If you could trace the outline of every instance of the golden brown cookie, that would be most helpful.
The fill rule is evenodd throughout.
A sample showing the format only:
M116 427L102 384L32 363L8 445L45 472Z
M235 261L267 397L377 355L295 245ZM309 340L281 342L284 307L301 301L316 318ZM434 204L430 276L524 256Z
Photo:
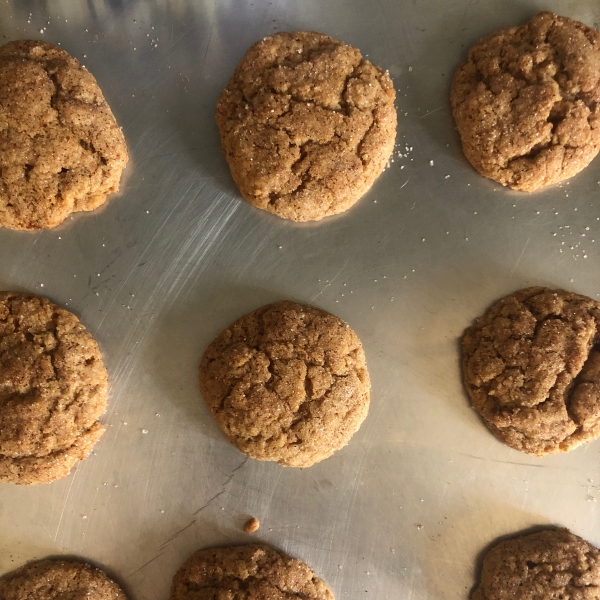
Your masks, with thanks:
M369 189L388 161L394 146L397 120L394 106L395 92L389 75L363 58L359 50L320 33L301 32L277 33L258 42L248 50L218 100L216 118L221 135L222 147L235 181L243 197L249 202L280 217L299 221L318 220L347 210Z
M12 41L0 47L0 226L20 230L47 229L58 225L73 212L92 210L104 203L107 194L118 190L121 173L129 158L123 135L93 76L76 60L62 49L40 41Z
M527 24L503 29L480 40L469 50L467 62L457 69L451 91L452 109L460 135L465 156L481 174L511 188L530 192L573 176L587 166L600 151L600 33L582 23L546 11L534 16Z
M278 552L265 545L253 545L213 548L198 551L189 558L174 576L169 600L205 600L237 598L248 600L281 600L302 598L304 600L334 600L334 596L328 587L305 563L282 552Z
M471 600L600 600L600 554L596 548L581 538L572 534L566 529L555 529L518 537L501 542L495 546L485 555L480 583L471 596Z
M101 570L86 563L50 559L28 564L0 578L0 599L6 600L126 600L126 596L121 588Z
M75 315L38 296L0 291L0 482L23 484L47 483L67 475L76 462L85 458L104 431L97 419L105 410L107 398L107 375L97 343Z
M243 452L256 459L276 461L285 466L306 467L324 459L347 444L366 416L369 404L370 382L362 346L354 331L342 320L322 310L288 301L268 305L240 318L221 333L206 349L199 368L201 391L210 411L229 440Z
M540 455L567 451L600 435L600 303L579 294L540 287L532 287L511 294L495 304L467 330L462 342L464 382L474 407L492 433L509 446L528 453Z

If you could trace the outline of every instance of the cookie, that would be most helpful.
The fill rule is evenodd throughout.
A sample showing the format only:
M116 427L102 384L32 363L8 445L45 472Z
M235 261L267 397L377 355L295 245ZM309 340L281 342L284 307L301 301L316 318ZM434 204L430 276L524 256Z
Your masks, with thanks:
M506 444L518 450L538 455L568 451L585 442L595 439L600 433L600 303L579 294L540 287L532 287L513 293L498 302L466 332L462 341L464 382L472 403L491 432Z
M0 482L23 484L47 483L67 475L76 462L85 458L104 431L97 419L105 410L107 398L107 375L97 343L75 315L38 296L0 291Z
M249 600L275 599L280 600L301 598L305 600L335 600L327 585L305 563L282 552L278 552L265 545L252 545L216 548L200 550L191 556L174 576L169 600L212 600L218 598L243 598Z
M253 205L283 218L299 221L317 220L345 211L364 195L384 168L393 150L396 130L395 92L389 75L363 58L359 50L320 33L299 31L291 33L280 33L264 38L249 49L218 99L216 117L221 136L222 148L234 179L243 197Z
M101 570L85 563L60 560L44 560L28 564L0 578L0 599L5 600L77 600L85 598L85 600L126 600L126 596L121 588Z
M200 365L200 388L209 409L224 433L235 446L252 458L279 462L283 466L307 467L326 458L347 444L366 416L369 404L370 382L361 341L345 322L323 310L286 301L268 305L240 318L221 333L206 350Z
M600 151L600 33L582 23L546 11L536 15L525 25L507 28L483 38L469 50L467 62L457 69L451 89L451 103L465 156L479 173L513 189L531 192L571 177L586 167Z
M600 554L596 548L581 538L572 534L566 529L543 531L506 540L501 542L488 551L484 558L480 584L471 595L471 600L552 600L556 599L589 600L600 599Z
M93 210L105 202L107 194L118 190L121 173L127 162L128 155L124 137L94 78L81 64L62 49L42 41L12 41L0 47L0 226L20 230L48 229L57 226L73 212Z

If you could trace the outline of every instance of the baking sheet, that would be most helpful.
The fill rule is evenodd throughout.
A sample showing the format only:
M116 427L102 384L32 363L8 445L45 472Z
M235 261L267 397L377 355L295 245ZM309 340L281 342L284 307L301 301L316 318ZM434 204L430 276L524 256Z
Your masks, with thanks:
M438 0L274 0L156 1L114 0L6 0L0 3L0 40L36 38L60 44L93 72L125 133L131 155L120 193L94 213L75 216L56 229L35 234L0 230L0 288L42 293L78 314L100 344L110 376L110 402L103 420L107 430L91 456L62 481L34 488L0 485L0 573L47 555L76 555L104 567L124 585L132 600L166 599L172 575L190 553L204 546L261 540L304 560L329 583L337 598L463 599L473 585L479 552L498 536L536 525L561 524L600 546L596 499L600 497L599 441L565 455L536 459L505 447L489 434L470 407L459 379L458 340L465 327L497 298L525 286L540 284L600 297L600 160L567 183L532 195L511 192L477 175L463 158L449 109L448 90L452 73L474 41L496 28L525 21L538 10L551 9L599 28L600 6L595 0L562 1ZM248 46L275 30L318 29L357 47L392 76L398 93L398 143L392 163L352 211L317 224L292 224L252 208L239 197L223 159L213 115L216 98ZM345 318L363 340L373 385L370 415L348 446L324 462L302 471L247 459L224 439L202 402L197 385L197 365L207 344L232 320L262 305L283 298L314 304ZM240 528L251 514L262 521L258 533L247 537Z

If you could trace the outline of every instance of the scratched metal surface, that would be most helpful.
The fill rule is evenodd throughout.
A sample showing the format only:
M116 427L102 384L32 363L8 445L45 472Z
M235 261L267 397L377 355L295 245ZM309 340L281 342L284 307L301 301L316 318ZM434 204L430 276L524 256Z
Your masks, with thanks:
M43 293L78 314L100 343L110 375L110 405L103 418L107 431L93 455L64 480L35 488L0 485L0 574L34 558L64 554L81 556L107 568L125 587L133 600L166 599L171 577L185 558L197 548L260 539L307 561L329 584L338 598L462 599L473 585L479 552L496 537L536 525L562 524L600 546L596 497L600 495L600 441L566 455L536 460L495 442L470 409L459 380L457 343L462 330L493 301L515 289L534 284L562 287L596 297L600 291L600 161L565 185L530 196L508 191L478 176L463 159L447 103L449 78L472 42L491 30L524 20L539 9L549 8L599 27L600 7L595 0L549 1L338 0L268 1L1 0L0 39L39 38L60 44L93 71L126 134L132 157L120 193L94 214L78 215L54 231L30 234L0 230L0 288ZM213 112L217 96L249 44L276 30L319 29L361 48L369 58L390 71L398 91L399 131L395 159L367 196L349 212L316 225L294 225L254 209L240 200L220 152ZM319 465L300 471L247 459L225 441L201 401L196 379L197 362L209 341L235 318L265 303L286 297L320 306L348 320L364 342L373 383L371 413L348 447ZM249 514L260 518L263 527L251 539L240 530Z

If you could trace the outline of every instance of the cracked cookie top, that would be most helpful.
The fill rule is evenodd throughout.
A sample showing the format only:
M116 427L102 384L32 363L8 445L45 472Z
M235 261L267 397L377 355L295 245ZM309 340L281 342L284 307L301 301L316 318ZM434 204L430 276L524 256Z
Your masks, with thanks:
M596 548L583 539L563 528L554 530L547 530L502 541L489 550L483 560L483 567L480 583L471 596L471 600L536 600L567 599L596 600L600 599L600 554Z
M251 544L253 545L214 548L199 550L189 558L174 576L169 600L211 600L215 598L238 598L246 600L259 600L269 598L280 600L290 600L300 598L304 600L335 600L333 595L325 582L318 577L305 563L282 552L278 552L265 545Z
M464 382L473 404L492 433L509 446L528 453L540 455L567 451L600 435L600 303L581 295L561 290L534 287L521 290L500 300L466 332L462 342Z
M75 600L81 599L90 600L127 600L123 590L101 570L85 563L60 560L44 560L28 564L0 578L0 599L5 600Z
M21 230L47 229L58 225L73 212L92 210L104 203L108 193L117 191L121 173L127 162L128 155L124 137L93 76L76 60L61 49L40 41L13 41L0 47L0 226Z
M322 34L313 32L276 33L249 48L217 102L216 120L220 131L223 149L234 179L244 198L252 204L279 216L296 221L318 220L347 210L369 189L386 164L393 150L396 130L395 92L389 75L362 58L359 50Z
M507 28L483 38L469 50L467 62L457 70L452 84L451 103L466 157L481 174L511 188L530 192L573 176L587 166L600 150L600 34L582 23L546 11L535 15L526 25Z
M357 336L344 321L322 310L288 301L283 301L265 306L239 319L221 333L206 350L200 365L200 385L203 396L211 412L228 439L243 452L255 459L276 461L285 466L306 467L324 459L347 444L366 416L369 403L370 382L362 346Z
M45 483L66 476L76 462L86 457L104 430L97 420L106 408L107 391L107 374L96 342L75 315L53 304L43 297L9 292L0 292L0 481L23 484Z

